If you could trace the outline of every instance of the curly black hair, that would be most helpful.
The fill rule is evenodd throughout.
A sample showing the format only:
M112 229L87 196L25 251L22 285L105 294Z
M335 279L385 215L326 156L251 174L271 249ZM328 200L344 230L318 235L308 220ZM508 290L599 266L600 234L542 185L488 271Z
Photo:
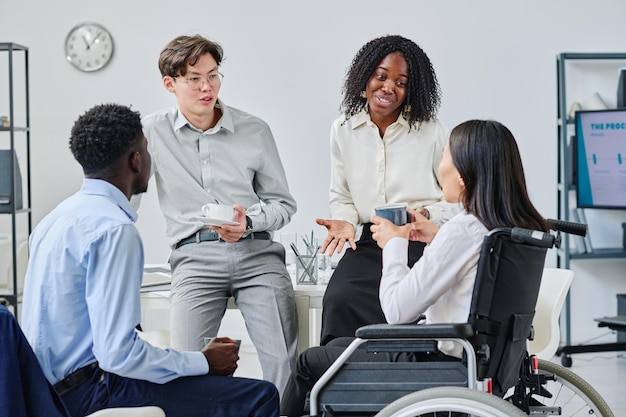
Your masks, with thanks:
M412 128L418 123L435 117L440 103L441 95L440 88L431 62L423 50L411 40L398 35L388 35L371 40L361 48L354 58L347 72L343 89L344 97L340 108L344 113L347 120L367 106L367 99L361 95L377 67L386 56L394 52L401 52L408 64L409 70L409 80L406 98L404 104L408 110L404 114Z
M182 35L175 38L166 45L160 54L158 64L162 76L178 77L186 75L187 65L194 66L197 62L199 58L209 52L215 60L218 66L221 64L224 56L223 48L217 43L209 40L199 35L187 36Z
M87 111L77 119L72 128L69 143L72 154L82 167L85 175L95 175L105 178L114 175L123 157L131 150L138 146L143 136L140 114L123 105L115 104L100 104Z

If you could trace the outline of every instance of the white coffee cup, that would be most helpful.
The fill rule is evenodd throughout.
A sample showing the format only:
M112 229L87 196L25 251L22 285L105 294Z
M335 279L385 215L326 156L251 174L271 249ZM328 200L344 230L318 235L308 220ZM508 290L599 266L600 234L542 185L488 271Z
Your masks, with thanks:
M202 208L203 215L208 218L225 221L232 221L234 218L236 213L233 206L228 205L216 204L204 204Z

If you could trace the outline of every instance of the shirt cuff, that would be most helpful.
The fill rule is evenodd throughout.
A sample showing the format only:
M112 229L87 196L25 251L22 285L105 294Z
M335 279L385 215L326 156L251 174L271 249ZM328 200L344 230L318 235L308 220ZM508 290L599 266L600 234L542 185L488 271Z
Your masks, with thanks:
M188 352L190 355L190 361L194 371L197 370L197 374L196 372L195 375L204 375L208 374L209 370L209 365L207 360L205 356L202 352Z
M383 266L388 265L395 262L400 262L406 264L408 261L408 240L404 238L398 237L394 237L389 240L385 246L383 250Z

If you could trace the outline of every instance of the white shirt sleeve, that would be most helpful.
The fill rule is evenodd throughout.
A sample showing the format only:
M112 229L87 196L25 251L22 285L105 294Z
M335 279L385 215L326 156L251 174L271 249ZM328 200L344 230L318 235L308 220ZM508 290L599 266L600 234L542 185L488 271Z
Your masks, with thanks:
M380 300L382 309L389 323L408 323L416 321L421 315L426 313L428 322L463 322L467 320L476 270L482 242L487 230L476 218L463 212L442 226L430 245L425 248L423 256L410 270L407 266L407 240L400 238L390 239L383 251L383 271L380 287Z

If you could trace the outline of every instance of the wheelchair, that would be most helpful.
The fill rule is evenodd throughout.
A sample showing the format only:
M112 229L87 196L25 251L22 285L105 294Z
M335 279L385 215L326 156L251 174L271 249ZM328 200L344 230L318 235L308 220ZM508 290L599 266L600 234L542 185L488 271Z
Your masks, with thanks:
M369 325L358 329L354 340L314 385L308 403L311 417L358 416L402 417L429 416L477 416L490 417L540 415L593 415L611 417L613 413L597 391L573 372L556 364L528 353L529 340L533 338L533 321L547 250L561 245L561 232L586 235L586 225L547 219L553 231L548 233L517 228L496 228L485 236L481 250L468 321L464 323L443 324ZM458 361L432 362L350 362L350 356L357 349L366 349L371 352L427 352L436 349L436 341L453 341L463 346L463 359Z

